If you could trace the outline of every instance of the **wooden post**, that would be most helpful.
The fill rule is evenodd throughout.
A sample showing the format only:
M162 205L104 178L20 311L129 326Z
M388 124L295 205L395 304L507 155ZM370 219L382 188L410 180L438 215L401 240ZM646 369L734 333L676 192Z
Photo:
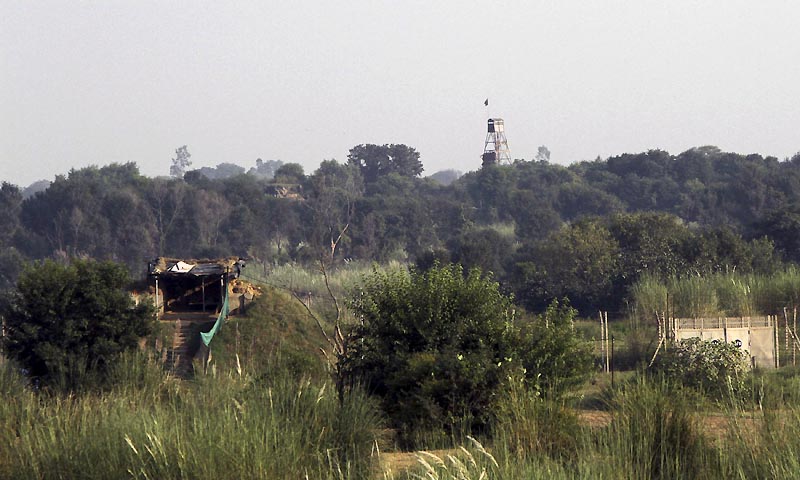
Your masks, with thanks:
M220 279L221 290L220 307L220 311L221 311L224 304L226 293L225 288L225 276L221 274Z
M656 313L656 317L657 321L658 331L659 345L663 339L662 324L661 318L659 316L657 312Z
M784 323L785 345L785 349L788 356L789 348L789 328L788 315L788 311L786 307L783 308L784 319Z
M155 280L155 297L156 315L156 319L158 322L160 316L159 297L158 278L156 275Z
M779 349L780 349L778 329L778 319L777 314L774 318L774 326L773 324L774 332L775 354L775 367L778 368L780 367L780 354Z
M614 371L611 363L610 361L609 366L609 367L611 375L611 383L612 389L614 386ZM611 339L611 344L610 357L613 357L614 353L614 337L612 334Z
M648 363L648 368L653 365L661 348L665 343L666 339L666 321L663 314L661 315L657 312L655 312L656 317L658 326L658 337L659 341L653 356L649 364Z
M602 311L599 311L599 317L601 330L600 334L601 350L601 363L604 373L605 371L605 330Z
M605 331L606 359L606 372L611 372L610 365L610 358L609 337L609 333L608 316L607 311L604 314Z

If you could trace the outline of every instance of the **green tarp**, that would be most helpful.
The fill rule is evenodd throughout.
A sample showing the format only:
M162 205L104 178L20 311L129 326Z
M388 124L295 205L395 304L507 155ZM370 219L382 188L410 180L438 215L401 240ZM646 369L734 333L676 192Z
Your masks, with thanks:
M208 347L210 343L215 334L218 332L228 314L229 310L229 305L228 296L227 291L225 297L220 313L214 325L209 332L201 332L202 341Z

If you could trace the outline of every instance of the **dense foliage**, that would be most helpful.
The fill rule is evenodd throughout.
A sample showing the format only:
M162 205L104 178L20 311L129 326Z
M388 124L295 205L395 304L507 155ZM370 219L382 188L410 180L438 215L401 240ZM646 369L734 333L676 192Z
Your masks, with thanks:
M523 328L525 322L517 318L511 299L500 292L498 284L474 269L465 274L459 265L435 266L426 271L374 272L356 296L350 307L360 321L351 336L341 371L351 383L362 383L380 398L389 417L402 434L424 429L482 428L488 424L492 406L500 390L512 379L520 379L533 386L555 394L585 379L592 367L591 352L574 334L570 325L575 312L567 306L552 305L544 317Z
M361 382L382 399L384 408L396 426L405 431L423 428L436 429L451 426L462 418L474 418L477 423L485 423L489 405L499 386L511 371L515 354L512 337L514 312L510 299L499 292L497 285L474 269L464 276L459 265L435 267L423 273L398 271L386 273L375 272L356 296L351 307L360 322L353 333L350 348L343 362L342 373L354 383Z
M25 270L19 279L17 287L3 313L7 331L4 340L4 351L42 384L49 384L70 389L80 387L82 383L102 379L122 352L136 348L140 338L152 332L154 319L152 307L146 301L136 306L127 290L129 279L125 267L109 262L99 262L88 260L74 260L66 266L52 261L39 263Z
M46 190L25 197L20 189L5 182L0 190L0 287L9 286L25 259L83 256L124 262L134 272L140 272L147 258L159 255L198 257L237 254L267 264L316 261L336 244L337 258L382 262L395 259L428 266L434 258L492 271L505 292L512 292L528 308L543 311L552 299L567 296L582 313L621 309L630 286L644 273L662 276L721 271L767 272L782 261L800 261L797 239L800 233L800 155L781 161L775 158L722 152L714 147L699 147L674 156L658 150L560 166L541 159L482 168L442 184L430 178L419 178L423 168L419 152L407 145L362 145L352 147L345 163L325 159L314 172L306 173L300 165L263 160L247 171L230 163L186 172L181 178L146 178L131 164L84 168L56 178ZM174 160L188 160L188 149L180 148Z
M652 372L661 375L668 381L696 389L712 397L723 398L731 396L738 397L744 393L747 367L744 351L732 343L727 343L716 340L709 341L698 338L690 338L671 346L657 358L652 367Z
M553 300L542 316L531 322L522 323L518 336L517 351L523 368L526 384L548 397L556 397L563 392L580 385L586 380L593 369L594 356L591 347L575 332L574 323L577 311L566 303Z

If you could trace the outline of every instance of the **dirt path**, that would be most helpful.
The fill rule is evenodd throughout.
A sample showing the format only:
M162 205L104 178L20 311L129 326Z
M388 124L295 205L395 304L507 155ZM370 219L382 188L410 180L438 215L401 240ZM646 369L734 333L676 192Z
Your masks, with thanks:
M737 428L739 434L750 435L756 435L758 428L759 421L754 414L745 415L737 418L721 413L700 413L703 431L710 439L721 440L729 433L731 428ZM417 457L417 452L385 452L380 454L379 461L379 471L375 478L386 480L405 478L404 473L409 469L419 464ZM609 426L612 420L611 412L598 410L576 410L580 424L593 428L603 428ZM449 455L454 455L458 454L458 449L426 451L444 460Z
M380 454L379 461L379 471L375 478L388 480L393 479L405 478L402 474L411 468L419 464L417 457L418 452L388 452ZM458 452L455 448L445 450L428 450L426 452L434 455L444 460L449 455L454 455Z

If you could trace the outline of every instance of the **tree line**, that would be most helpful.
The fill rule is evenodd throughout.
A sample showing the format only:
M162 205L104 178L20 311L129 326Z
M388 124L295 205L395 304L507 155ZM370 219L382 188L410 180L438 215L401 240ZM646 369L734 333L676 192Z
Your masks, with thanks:
M157 256L200 257L238 255L269 264L313 262L325 256L337 262L346 259L382 262L394 259L411 262L423 269L437 262L454 262L492 272L505 290L531 309L542 310L555 298L567 297L582 311L623 308L627 288L645 271L661 275L681 275L729 269L759 272L800 260L800 153L789 159L721 152L717 147L700 147L675 155L658 150L560 166L543 159L481 168L446 185L422 176L423 168L419 152L407 145L359 145L351 149L346 161L325 160L309 174L299 164L262 162L248 173L232 164L221 164L219 169L181 170L172 178L148 178L132 163L78 169L57 177L47 189L24 199L20 188L5 181L0 189L0 288L12 286L22 266L34 259L87 257L124 263L135 276L142 275L147 259Z

